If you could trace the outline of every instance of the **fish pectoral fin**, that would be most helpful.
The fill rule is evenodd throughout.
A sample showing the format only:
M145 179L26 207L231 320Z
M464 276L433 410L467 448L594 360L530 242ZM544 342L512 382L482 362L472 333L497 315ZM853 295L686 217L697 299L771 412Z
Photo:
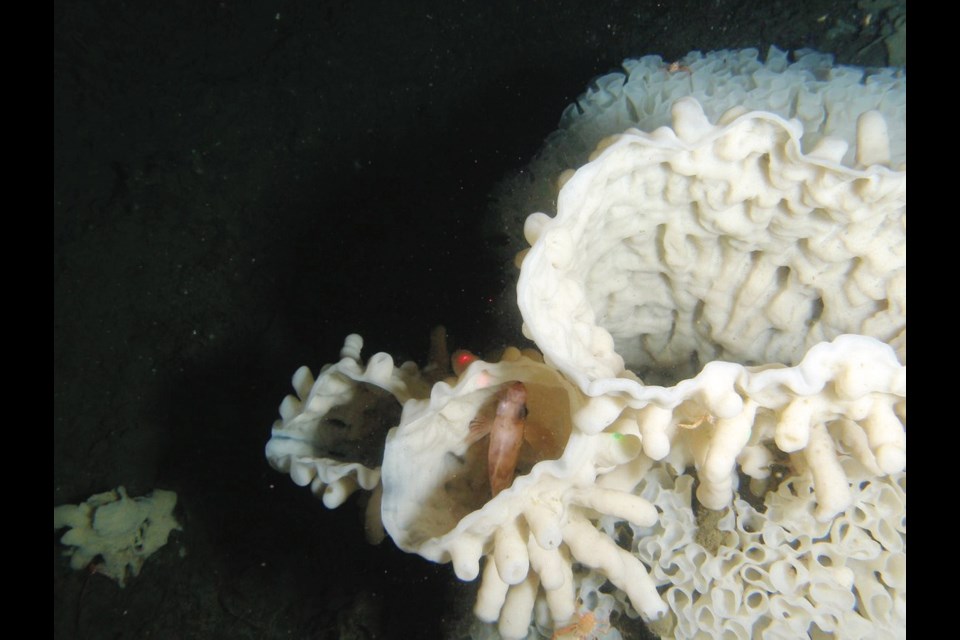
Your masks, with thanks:
M470 423L469 432L466 439L466 443L468 447L479 441L490 433L492 423L490 420L480 417L476 418Z

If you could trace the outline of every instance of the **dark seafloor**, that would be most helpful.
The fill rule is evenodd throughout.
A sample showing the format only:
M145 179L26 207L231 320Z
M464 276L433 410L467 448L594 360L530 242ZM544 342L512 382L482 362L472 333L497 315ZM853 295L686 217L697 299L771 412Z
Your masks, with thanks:
M889 58L889 35L905 28L905 3L888 1L488 1L114 1L54 2L54 504L73 503L123 484L133 497L161 487L179 493L177 516L183 526L123 589L100 575L71 570L54 533L54 637L62 639L289 639L462 637L477 585L458 582L450 569L401 552L388 540L376 547L366 544L354 498L335 511L267 465L262 450L295 368L334 362L346 333L362 333L367 357L380 350L424 364L430 328L445 323L452 346L481 350L517 341L519 325L501 291L516 275L495 258L503 238L480 231L494 185L523 166L555 127L561 112L597 75L614 69L622 59L656 52L671 61L694 49L808 47L835 54L839 63L875 66L906 62ZM640 624L621 620L624 638L647 637Z

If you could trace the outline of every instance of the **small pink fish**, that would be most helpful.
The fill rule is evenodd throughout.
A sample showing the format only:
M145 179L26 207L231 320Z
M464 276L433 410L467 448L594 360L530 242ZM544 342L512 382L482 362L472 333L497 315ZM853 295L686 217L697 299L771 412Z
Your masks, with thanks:
M491 492L494 497L509 486L513 481L521 446L524 439L525 420L527 413L526 405L527 393L524 384L518 380L507 384L500 392L494 419L491 426L489 420L475 420L471 425L469 440L475 442L489 433L490 437L488 456L488 473Z

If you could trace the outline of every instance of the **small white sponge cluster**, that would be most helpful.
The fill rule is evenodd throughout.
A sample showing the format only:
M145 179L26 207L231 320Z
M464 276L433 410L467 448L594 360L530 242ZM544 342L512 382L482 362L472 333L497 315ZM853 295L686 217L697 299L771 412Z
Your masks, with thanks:
M173 514L178 495L173 491L155 490L146 496L130 498L124 487L120 486L115 490L100 493L77 505L61 505L54 508L54 529L69 528L60 541L69 548L66 553L70 558L71 567L77 571L85 568L115 580L123 588L129 576L137 576L148 558L167 543L170 532L182 529Z

